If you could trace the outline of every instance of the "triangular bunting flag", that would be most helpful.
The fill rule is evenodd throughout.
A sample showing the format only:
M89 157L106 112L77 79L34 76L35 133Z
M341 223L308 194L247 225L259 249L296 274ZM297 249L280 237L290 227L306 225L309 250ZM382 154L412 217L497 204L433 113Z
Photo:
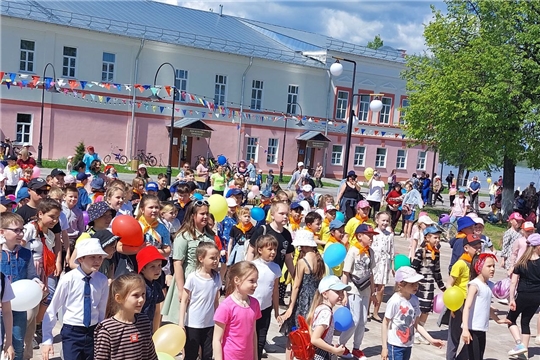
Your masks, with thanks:
M165 86L165 89L169 97L170 95L171 97L171 91L170 93L171 87L172 86Z
M158 107L160 108L160 113L163 113L164 109L164 107L162 106Z
M80 81L81 88L84 90L86 86L87 82L88 81Z

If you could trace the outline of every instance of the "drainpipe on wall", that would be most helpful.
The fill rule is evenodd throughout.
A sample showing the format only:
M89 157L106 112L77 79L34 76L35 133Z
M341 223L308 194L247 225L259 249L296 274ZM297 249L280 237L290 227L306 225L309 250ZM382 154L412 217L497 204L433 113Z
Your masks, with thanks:
M241 102L240 100L240 112L239 110L240 116L238 132L238 143L236 160L237 164L240 160L240 156L242 140L241 133L242 127L243 113L243 109L245 90L245 85L246 75L250 68L251 68L253 61L253 57L250 57L249 65L248 66L245 70L242 77Z
M327 96L326 115L326 119L325 132L324 134L327 138L328 134L328 123L330 119L330 104L332 85L332 79L331 74L328 69L327 71L328 79L328 92ZM327 146L324 150L323 161L323 176L326 177L327 162L328 148Z
M133 149L134 141L135 117L136 95L136 89L132 89L132 93L133 95L132 99L131 114L131 118L130 125L128 133L128 150L127 155L130 160L134 158L134 153ZM141 39L140 47L136 56L135 60L135 64L133 76L133 84L136 84L137 82L138 73L139 57L144 46L145 39Z

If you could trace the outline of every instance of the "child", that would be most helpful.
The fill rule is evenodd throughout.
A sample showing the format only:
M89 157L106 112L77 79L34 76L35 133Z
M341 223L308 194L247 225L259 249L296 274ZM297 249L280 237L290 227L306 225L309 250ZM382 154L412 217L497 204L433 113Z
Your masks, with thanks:
M167 201L171 199L171 193L169 189L167 187L168 179L167 175L166 175L162 173L158 174L158 179L157 183L159 187L159 189L157 193L158 198L162 201Z
M465 188L459 188L458 198L454 200L454 204L451 209L450 217L452 222L454 222L461 217L465 216L470 210L470 206L469 201L465 196L466 190Z
M239 222L231 229L227 246L228 252L228 257L227 266L231 266L233 264L244 260L247 246L256 229L251 222L250 209L243 207L238 213Z
M165 225L164 225L158 221L160 213L160 205L158 197L155 195L144 195L140 203L139 212L137 218L143 230L143 234L146 245L147 244L155 246L163 257L168 258L171 252L171 237L169 232Z
M231 232L238 222L237 209L238 205L234 197L228 197L226 200L228 206L228 210L227 214L223 220L218 224L218 231L217 233L221 240L222 250L223 248L226 252L225 256L229 258L231 253L232 248L232 244L229 250L229 245L231 237ZM221 261L227 263L225 259L219 261Z
M11 194L15 195L16 188L19 181L23 176L23 172L21 168L17 164L17 157L12 155L12 156L7 157L7 165L4 169L3 173L6 177L5 184L5 195L11 195Z
M124 190L124 185L120 185L115 182L110 184L105 194L105 202L109 205L111 209L115 210L117 215L132 215L132 206L125 206L126 202L125 203Z
M266 186L265 190L271 190L269 191L273 190L271 189L274 182L274 180L273 169L269 169L268 172L268 174L266 178Z
M158 360L152 339L150 322L145 314L140 314L145 300L145 283L141 276L134 274L127 274L119 277L112 282L108 297L105 318L95 329L94 360Z
M159 190L159 185L155 182L148 182L145 187L145 193L146 195L150 195L157 196L157 194Z
M33 174L33 169L31 168L27 168L23 170L23 175L19 181L16 188L15 195L17 196L19 191L23 188L27 188L29 183L32 178Z
M330 223L329 230L329 236L326 243L324 251L326 251L332 244L336 243L340 243L346 246L348 245L343 242L344 240L345 231L344 229L345 225L342 221L338 220L334 220ZM335 276L341 277L343 270L343 263L331 269Z
M318 213L314 211L310 211L312 212L307 213L304 219L305 225L305 230L312 232L314 235L314 239L317 245L317 250L321 253L323 252L325 243L319 236L322 226L322 216Z
M418 248L423 244L424 240L424 231L427 227L435 225L435 222L427 215L421 215L418 219L417 224L413 225L412 236L410 240L409 257L412 260Z
M97 324L105 318L106 301L109 291L107 277L98 271L104 258L108 255L103 250L98 239L91 238L80 241L77 245L77 261L79 265L78 270L71 271L61 277L54 295L43 320L43 332L42 355L44 359L48 360L50 355L54 355L53 344L53 332L57 319L57 313L63 312L63 324L61 332L63 348L63 359L67 360L84 359L90 360L99 358L94 356L94 330Z
M442 277L440 269L440 251L439 253L441 231L435 226L428 226L424 231L424 242L420 248L416 251L411 267L424 278L419 281L419 305L421 313L419 320L419 324L423 326L426 322L430 312L432 312L435 287L435 282L443 293L446 289ZM428 344L430 343L417 332L414 341L417 344Z
M208 242L203 242L198 245L196 250L197 264L197 270L187 276L180 306L180 316L179 325L185 328L186 336L186 343L183 354L185 360L197 360L199 357L199 348L201 352L200 360L212 360L212 347L214 327L214 313L218 306L221 286L221 278L217 270L219 262L219 251L215 244Z
M290 303L286 312L278 318L278 322L284 322L280 331L287 336L292 331L293 327L298 327L297 319L299 314L306 317L318 286L325 273L325 266L321 256L317 249L317 243L315 242L313 233L307 230L297 230L297 233L292 245L296 248L300 248L300 254L296 263L295 274L291 295ZM286 358L291 359L291 345L288 340L286 351Z
M258 173L255 181L255 185L259 187L260 188L262 184L263 180L263 171L261 169L257 171L259 172Z
M65 244L67 249L66 258L69 261L72 252L74 248L76 239L85 231L85 225L82 211L77 206L79 191L74 187L66 187L64 201L62 204L62 210L67 219L68 225L67 232L69 244Z
M373 270L373 276L375 287L377 302L373 309L372 318L376 321L381 322L382 320L379 315L379 309L383 299L384 289L388 282L389 273L392 268L392 264L394 256L394 233L390 225L391 218L389 212L378 212L375 217L375 220L377 224L377 230L378 234L373 237L373 243L371 247L374 253L375 266Z
M100 266L99 271L106 276L109 280L109 285L112 280L110 280L114 278L115 268L117 262L117 258L116 249L118 240L120 240L120 237L113 235L109 230L106 229L95 232L91 237L98 239L103 250L107 253L107 257L103 259L102 265Z
M524 220L520 213L514 212L509 216L508 220L510 227L503 233L502 248L501 252L502 262L501 266L508 270L513 265L510 260L511 250L514 243L521 236L520 229Z
M144 277L146 288L146 295L144 304L141 313L146 315L151 322L150 326L152 334L158 329L161 323L161 314L159 310L161 304L165 298L163 293L163 289L158 280L160 278L162 271L162 267L167 264L167 260L158 251L154 246L146 246L137 253L136 257L139 273Z
M490 318L501 324L507 323L511 324L509 320L500 320L491 306L492 293L487 281L494 276L496 262L497 262L495 255L488 253L482 253L474 258L471 265L471 280L468 284L467 296L463 310L462 338L468 349L468 360L483 360L486 343L486 335L488 328Z
M137 205L138 205L141 200L144 193L145 183L144 179L139 177L137 177L133 179L132 184L132 189L133 187L131 198L131 202L133 210L133 213L136 214Z
M85 212L88 206L88 205L92 203L92 202L86 189L86 186L88 182L89 175L85 174L87 173L82 172L77 174L76 177L77 182L76 186L78 190L79 193L77 205L80 210Z
M257 359L257 346L256 321L262 317L259 302L252 296L257 288L258 275L258 271L255 265L250 262L243 261L233 265L228 269L226 285L226 299L222 301L215 313L214 318L215 323L213 339L213 354L215 360L246 360Z
M99 202L104 200L105 190L104 185L105 187L105 183L102 177L96 177L91 181L90 185L91 189L91 193L89 197L92 203L94 203Z
M383 322L382 331L382 349L381 356L383 360L407 360L411 359L411 354L415 329L430 342L431 345L441 348L444 344L443 340L433 339L418 320L420 314L419 301L415 294L418 289L418 282L424 277L408 266L402 266L396 272L395 278L396 284L396 291L388 301Z
M324 244L325 246L330 236L330 234L329 227L331 222L335 220L337 211L334 206L330 204L331 205L327 205L323 208L324 214L324 218L322 222L321 227L319 234L319 238Z
M28 203L30 199L30 195L28 191L28 188L23 188L17 193L16 202L17 206L17 210L24 206Z
M259 273L258 285L253 296L259 301L262 317L257 320L256 326L258 341L258 360L262 358L264 348L269 327L270 327L271 315L272 310L274 310L274 316L277 318L279 314L279 279L281 276L281 270L277 264L273 262L278 245L277 239L271 235L264 235L256 241L256 254L253 263L256 266Z
M502 222L502 214L497 207L498 206L494 203L492 204L491 205L491 210L488 214L486 220L492 224L498 224Z
M373 276L373 269L375 265L374 252L370 247L373 241L373 236L379 234L372 227L366 224L361 224L355 229L356 240L349 248L344 263L342 280L352 287L348 294L347 305L351 311L354 322L354 325L340 335L340 344L345 345L350 338L354 335L354 339L352 355L361 360L365 360L365 355L360 349L364 334L367 321L368 311L368 306L370 299L377 307L377 301ZM344 353L350 357L351 353L347 348Z
M177 216L176 216L182 226L187 208L191 201L190 194L190 186L186 183L180 183L176 188L176 192L177 202L174 203L177 208Z
M265 218L257 222L256 226L257 228L262 225L266 224L266 219L268 216L271 205L272 199L272 193L269 189L265 190L260 193L261 197L261 202L259 206L263 209L265 216Z
M290 205L290 209L289 222L288 227L294 239L294 234L301 228L302 216L302 212L305 210L299 202L294 202Z
M71 174L71 173L73 170L73 156L71 155L67 157L67 161L66 168L67 174Z
M370 211L371 207L367 200L359 200L356 206L356 215L347 221L345 227L346 239L346 243L352 244L357 243L355 231L359 225L369 221L369 217L368 215Z

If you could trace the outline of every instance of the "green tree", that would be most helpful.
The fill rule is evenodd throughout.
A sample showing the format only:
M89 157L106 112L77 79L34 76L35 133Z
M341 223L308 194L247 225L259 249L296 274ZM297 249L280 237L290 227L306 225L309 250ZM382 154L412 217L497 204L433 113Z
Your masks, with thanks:
M375 36L373 41L368 42L367 46L368 48L376 50L384 46L384 43L380 36L380 34L379 34Z
M75 153L73 161L73 164L76 164L82 160L86 151L86 149L85 145L83 141L80 141L78 145L77 145L75 149Z

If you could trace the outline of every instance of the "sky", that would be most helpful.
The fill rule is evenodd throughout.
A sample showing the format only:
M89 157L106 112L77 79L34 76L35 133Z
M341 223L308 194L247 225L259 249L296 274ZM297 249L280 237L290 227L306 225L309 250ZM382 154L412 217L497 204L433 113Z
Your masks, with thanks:
M262 1L224 0L217 2L205 1L159 0L167 3L207 11L212 8L214 12L219 12L219 4L223 4L223 14L241 17L321 34L331 36L341 40L361 45L365 45L379 34L386 45L399 49L406 49L408 54L418 54L425 50L423 35L424 24L428 23L432 17L430 5L434 4L437 9L443 10L445 6L441 1L386 1L382 0L368 1L361 0L351 1L305 1L301 0L287 1Z

